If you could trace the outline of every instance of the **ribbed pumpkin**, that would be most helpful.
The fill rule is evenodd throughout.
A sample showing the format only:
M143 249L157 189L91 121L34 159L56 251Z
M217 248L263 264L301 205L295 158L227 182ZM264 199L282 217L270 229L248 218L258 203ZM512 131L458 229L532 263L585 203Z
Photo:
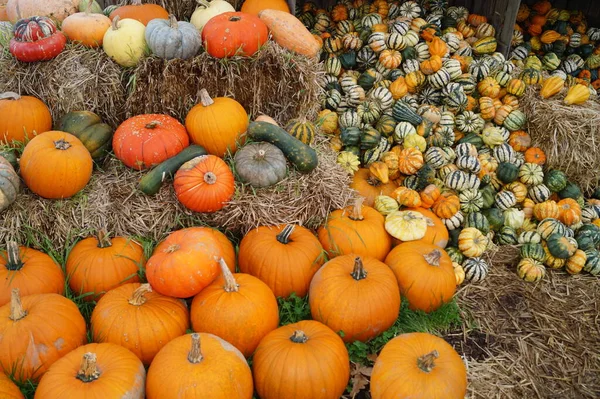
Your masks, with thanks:
M191 227L173 232L155 248L153 254L148 260L146 266L146 276L153 289L164 295L181 298L186 298L194 296L211 283L219 275L219 259L223 258L229 267L235 270L235 251L232 245L225 235L217 230L206 227ZM186 284L180 284L183 280Z
M6 143L13 146L13 141L24 142L32 138L37 134L43 133L52 129L52 118L48 107L40 100L34 97L28 96L22 96L13 92L0 93L0 143Z
M324 262L325 258L322 245L311 231L301 226L291 225L280 225L278 226L262 226L252 230L242 239L239 249L239 265L240 271L254 276L265 282L277 297L288 297L293 293L301 298L307 295L311 279Z
M146 260L142 246L134 240L124 237L115 237L111 239L104 231L99 231L95 237L90 237L80 241L71 249L66 264L66 271L70 288L77 295L82 296L85 301L97 301L109 290L121 285L140 281L138 273L144 266Z
M258 16L268 27L274 41L282 47L296 53L310 57L315 57L319 51L321 47L301 21L288 12L270 9L266 9L259 12Z
M55 293L63 295L65 291L65 278L61 267L51 257L44 253L37 250L26 247L19 247L16 242L9 241L5 252L0 253L0 284L2 284L0 291L0 306L6 305L10 302L11 294L11 290L15 288L19 289L22 296L34 294L51 293Z
M350 186L352 188L359 192L359 194L365 198L364 203L368 206L373 206L375 198L380 195L386 195L390 196L398 186L395 183L391 181L384 183L372 175L372 174L368 168L361 168L354 174L352 182Z
M179 337L168 343L159 353L148 370L146 385L146 399L158 399L170 398L177 392L179 397L196 398L251 399L253 394L253 387L252 374L246 360L240 351L224 340L214 335L206 333L196 333Z
M207 52L212 56L218 58L222 58L234 56L252 56L267 42L269 33L267 26L255 15L248 14L243 12L226 12L215 16L208 21L202 30L202 41Z
M289 13L290 11L288 4L285 0L245 0L241 7L241 12L252 14L258 16L259 12L266 9L277 10Z
M121 20L127 18L136 20L146 25L153 19L169 19L169 13L162 6L155 4L142 4L142 0L131 0L129 5L124 5L115 9L115 10L111 12L109 16L112 21L118 16Z
M199 93L200 103L194 106L186 116L185 125L193 143L200 145L206 149L208 153L217 156L222 157L229 152L232 154L236 151L239 144L243 144L244 139L242 136L246 131L248 127L248 116L242 105L233 99L225 97L211 98L205 89L201 89Z
M278 327L279 317L277 301L273 293L267 285L255 277L245 273L232 274L225 262L221 258L220 263L222 275L211 284L194 297L191 307L191 323L194 331L210 333L223 338L237 348L245 357L249 357L253 354L261 339L268 333Z
M436 398L461 399L466 395L467 379L466 368L461 358L451 345L441 338L425 333L410 333L401 335L393 339L386 344L375 362L371 376L370 383L371 398L376 399L432 399Z
M0 338L0 372L15 374L14 379L19 382L24 382L30 379L37 381L55 361L86 342L86 324L76 305L65 297L54 293L29 295L21 298L18 288L13 288L10 303L0 307Z
M349 356L342 340L336 333L326 326L314 320L307 320L281 327L267 335L260 343L253 358L253 371L256 390L261 399L339 399L344 392L350 376L349 369Z
M3 373L0 373L0 398L7 399L24 399L24 397L17 385L13 383L11 379Z
M410 308L430 312L435 310L443 304L451 300L456 289L456 280L451 259L444 250L432 244L427 244L419 241L403 243L395 247L386 258L385 262L393 271L399 284L402 295L408 299Z
M345 342L366 341L378 335L392 326L397 318L400 307L400 293L392 272L384 263L369 257L361 257L350 253L333 259L326 263L314 276L310 286L309 301L311 312L313 319L323 323L336 332L343 332L342 338Z
M391 239L384 227L384 217L373 208L362 205L363 200L359 197L354 205L341 210L333 211L329 216L325 225L319 228L318 233L319 240L330 258L341 255L354 254L373 257L379 260L383 260L390 250L391 244Z
M146 372L142 363L133 353L119 345L107 343L98 344L92 343L77 348L55 362L41 380L36 390L35 398L44 399L84 398L104 398L121 397L131 399L144 399Z
M171 340L184 334L189 326L189 312L184 302L177 299L165 296L153 291L149 284L129 283L111 290L99 300L91 315L91 328L94 342L116 344L131 350L146 366L151 363L157 353Z

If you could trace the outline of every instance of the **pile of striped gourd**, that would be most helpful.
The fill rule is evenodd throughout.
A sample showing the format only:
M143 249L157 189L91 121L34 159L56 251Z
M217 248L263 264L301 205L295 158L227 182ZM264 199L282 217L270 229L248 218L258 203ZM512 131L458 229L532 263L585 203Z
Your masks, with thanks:
M327 12L307 2L298 18L324 43L322 55L327 73L322 83L325 93L317 123L322 131L331 135L331 147L339 151L338 162L354 175L353 187L366 198L365 204L374 207L386 216L386 230L399 241L422 240L427 229L440 219L447 228L449 236L447 251L454 261L457 280L479 281L487 276L488 266L482 256L494 240L499 245L522 245L522 259L516 271L524 280L537 281L545 275L545 267L565 268L570 274L585 270L595 274L600 273L599 241L600 207L597 200L585 201L579 187L560 171L544 170L545 154L540 148L531 146L531 137L523 130L527 117L519 108L519 100L528 84L540 83L531 79L532 70L542 70L531 58L517 63L496 52L495 29L483 16L469 13L465 7L448 7L444 1L390 3L380 0L370 3L357 0L340 2ZM431 209L431 216L407 209ZM517 64L525 69L516 77ZM583 243L573 237L590 237Z

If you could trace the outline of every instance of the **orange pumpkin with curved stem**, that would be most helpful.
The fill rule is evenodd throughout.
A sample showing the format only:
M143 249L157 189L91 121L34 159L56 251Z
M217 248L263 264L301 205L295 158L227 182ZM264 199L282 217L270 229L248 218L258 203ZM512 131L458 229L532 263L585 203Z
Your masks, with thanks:
M111 20L103 14L90 13L89 9L94 0L81 0L82 2L87 1L88 5L87 11L73 14L65 18L60 28L70 41L81 43L84 46L93 48L102 46L104 35L111 25Z
M35 397L49 399L76 398L115 398L144 399L146 372L142 363L132 352L121 346L108 343L90 343L74 350L53 364L37 386Z
M86 186L92 176L93 163L91 155L82 142L75 136L65 132L57 131L48 131L41 135L35 136L26 146L20 159L20 173L28 188L39 196L50 199L59 199L68 198L76 194Z
M184 126L176 119L168 115L158 114L147 114L132 117L123 122L116 130L113 137L113 149L115 156L127 166L134 169L141 170L149 168L162 162L176 155L189 145L189 137Z
M210 333L222 338L240 350L245 357L250 357L264 336L278 327L279 321L278 304L274 294L266 284L252 275L241 273L232 274L225 262L221 258L220 263L222 275L211 284L194 297L191 307L191 323L194 331Z
M52 130L52 118L49 110L45 103L35 97L27 96L22 96L13 92L0 93L0 143L6 143L13 146L13 141L25 142L38 134Z
M341 397L344 392L350 376L349 369L349 358L347 350L341 338L332 330L323 324L313 320L307 320L296 323L285 325L270 333L262 340L253 357L253 370L256 390L261 399L336 399Z
M400 309L400 293L392 271L384 263L369 257L361 257L354 254L349 254L334 258L325 264L314 276L310 286L309 301L311 312L313 319L323 323L336 332L343 331L342 339L346 342L360 341L364 342L378 335L392 326L398 317L398 313ZM345 308L349 311L339 311Z
M372 257L379 260L383 260L390 250L391 244L391 239L384 226L384 217L376 210L370 207L362 205L364 199L358 198L353 205L341 210L333 211L329 216L324 226L320 227L318 231L318 238L331 259L340 255L353 254Z
M214 229L206 227L191 227L173 232L155 248L153 253L146 263L146 276L153 289L164 295L182 298L188 298L194 296L211 283L219 275L219 259L223 258L228 266L235 272L235 251L233 246L224 234ZM183 280L187 284L180 284Z
M398 187L392 180L384 184L381 181L374 177L368 168L360 168L354 175L350 187L357 191L364 199L365 206L373 206L375 198L380 195L384 195L391 196L392 192Z
M80 295L84 301L97 301L108 291L121 285L140 281L138 273L143 268L146 259L141 245L129 238L123 237L109 238L107 233L101 230L95 237L89 237L78 242L71 250L66 262L66 271L70 288L76 295Z
M9 399L24 399L24 397L17 385L13 383L11 379L3 373L0 373L0 398Z
M0 307L10 302L11 293L11 289L18 288L22 296L34 294L51 293L55 293L63 295L65 291L65 277L60 266L49 256L37 250L25 247L19 247L17 243L8 241L6 252L0 253L0 284L2 284L0 291Z
M232 198L235 191L234 178L232 171L226 163L219 157L212 155L206 155L197 157L183 164L174 176L174 184L175 192L179 201L187 208L193 211L206 213L218 211L224 207L228 201Z
M165 296L153 291L149 284L129 283L116 288L105 294L98 302L92 314L90 325L94 342L103 343L112 343L125 347L135 354L147 367L158 353L169 341L184 334L189 326L189 312L184 302L172 297Z
M121 20L127 18L136 20L146 25L153 19L169 19L169 13L162 6L155 4L142 4L142 0L131 0L131 4L122 6L112 11L109 17L112 21L117 16L119 16Z
M385 263L392 269L398 281L402 295L408 299L410 308L421 310L425 312L431 312L437 309L445 303L451 301L456 289L456 281L452 261L446 252L437 246L418 241L402 243L394 248L385 259Z
M146 399L161 399L173 397L173 393L181 393L187 398L204 398L251 399L253 395L253 383L251 370L241 352L224 340L214 335L206 333L195 333L179 337L170 342L165 347L157 356L148 370L146 385Z
M291 225L267 226L262 226L252 230L240 242L238 259L240 271L257 277L269 286L275 296L287 298L293 293L299 297L305 297L308 292L310 283L314 275L325 261L323 246L311 231L303 227L289 224Z
M399 398L428 399L438 398L457 399L465 397L467 384L467 371L462 359L452 346L441 338L427 333L410 333L397 336L386 344L375 362L370 379L370 389L372 399L395 399Z
M0 369L0 373L12 373L16 382L24 382L30 380L37 381L55 361L86 342L86 324L76 305L65 297L54 293L42 294L35 294L21 297L18 288L13 288L10 303L0 307Z

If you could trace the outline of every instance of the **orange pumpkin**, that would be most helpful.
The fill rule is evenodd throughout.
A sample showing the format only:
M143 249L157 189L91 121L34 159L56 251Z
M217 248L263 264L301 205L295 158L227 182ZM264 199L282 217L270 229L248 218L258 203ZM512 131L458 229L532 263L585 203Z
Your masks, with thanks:
M530 24L527 30L528 33L532 36L538 36L542 33L543 29L544 28L540 25L534 24Z
M169 13L162 6L155 4L142 4L142 0L131 0L129 5L124 5L112 11L109 17L112 21L117 16L119 16L121 20L128 18L136 20L146 25L153 19L169 19Z
M225 262L221 258L220 263L222 275L193 298L191 309L191 323L194 331L210 333L222 338L237 348L245 357L249 357L253 354L261 339L268 333L278 327L279 321L278 305L275 296L268 286L256 277L245 273L232 274Z
M153 292L149 284L129 283L109 291L98 302L91 316L91 329L94 342L116 344L131 350L146 366L151 363L157 353L171 340L184 334L189 326L189 313L186 305L182 301Z
M20 171L23 179L30 190L44 198L53 199L67 198L76 194L86 186L92 176L93 162L90 153L81 141L73 135L65 132L57 131L49 131L43 134L36 136L26 145L20 160Z
M326 263L315 275L310 285L309 300L310 308L313 319L323 323L336 332L343 331L342 339L346 342L360 341L364 342L378 335L392 326L398 317L398 313L400 309L400 293L392 272L384 263L369 257L361 257L354 254L347 254L333 259ZM341 312L340 309L353 309L349 312Z
M524 154L525 156L525 161L529 163L534 163L540 165L544 165L546 161L546 157L545 153L541 148L537 147L530 147L530 148L526 150Z
M551 8L552 8L552 4L547 0L541 0L534 3L532 7L530 8L538 13L536 14L542 15L546 15Z
M7 399L24 399L24 397L17 385L6 375L4 373L0 373L0 398Z
M77 42L87 47L98 47L102 46L104 35L111 25L111 20L103 14L94 13L90 13L88 5L88 11L76 13L69 16L62 22L61 29L70 41ZM93 0L81 0L92 4Z
M36 390L36 397L48 399L79 398L117 398L144 399L146 372L142 363L133 353L121 346L108 343L90 343L73 350L53 364L41 380Z
M28 96L20 96L19 94L10 92L0 94L0 144L5 143L11 145L17 145L12 141L25 142L34 137L35 135L52 130L52 119L49 108L40 100L34 97Z
M29 295L21 298L18 288L13 288L10 303L0 307L0 372L13 374L15 381L22 383L30 379L36 382L54 362L72 350L82 345L87 341L85 321L75 304L63 296L53 293Z
M278 10L283 12L290 13L289 6L285 0L245 0L242 5L240 11L249 14L253 15L258 16L259 12L266 9Z
M368 168L360 168L354 175L350 187L357 191L364 199L365 206L373 206L375 198L380 195L385 195L390 196L397 186L392 180L387 183L383 183L372 175Z
M539 222L547 218L553 218L555 219L559 217L559 208L556 202L552 200L548 200L541 203L538 203L533 206L533 215Z
M324 262L325 258L322 245L311 231L301 226L291 225L281 225L277 226L262 226L252 230L242 239L239 248L239 265L240 271L257 277L265 283L273 292L275 296L287 298L293 293L299 297L305 297L308 292L310 282L314 275Z
M391 197L397 201L400 206L409 207L413 208L421 206L421 199L419 193L414 190L408 188L403 186L399 187L393 192Z
M398 163L398 168L401 173L405 175L412 175L418 172L424 164L423 154L417 148L411 147L402 149L398 155L399 158Z
M320 50L321 46L313 39L311 34L304 24L293 15L283 11L267 9L259 12L259 17L268 27L275 42L282 47L298 54L310 57L315 57Z
M206 333L196 333L179 337L168 343L157 356L148 370L146 385L146 399L161 399L173 397L174 393L180 393L180 396L188 398L211 398L250 399L253 395L253 387L252 374L246 361L240 351L224 340L214 335Z
M8 241L6 252L0 253L0 280L2 287L0 290L0 307L10 302L11 289L18 288L22 296L34 294L51 293L55 293L63 295L65 291L65 278L61 267L51 257L44 253L37 250L25 247L19 247L16 242Z
M421 71L426 75L430 75L438 71L442 66L442 62L441 57L437 55L433 55L427 60L421 62L420 67Z
M347 350L340 336L323 324L313 320L308 320L280 327L267 335L260 343L253 358L253 371L256 390L261 399L329 399L340 398L344 392L350 376L349 369L349 358Z
M376 210L368 206L362 206L363 200L359 198L354 205L341 210L332 211L324 225L318 229L318 238L330 259L340 255L353 254L372 257L379 260L383 260L391 248L391 239L384 227L384 217Z
M455 215L460 209L460 201L457 195L447 193L443 193L435 202L432 207L433 212L439 217L443 219L448 219Z
M187 208L193 211L207 213L215 212L225 207L228 201L232 198L235 191L234 177L232 172L227 163L217 156L211 155L206 155L197 157L183 164L175 175L174 180L175 192L179 201Z
M470 14L467 18L467 22L474 27L477 27L482 24L487 23L487 17L486 17L482 15L474 14Z
M105 231L99 231L96 237L90 237L80 241L72 248L67 259L66 268L70 288L77 295L82 296L85 301L97 301L108 291L121 285L140 281L138 273L143 268L146 259L141 245L129 238L123 237L117 237L110 239Z
M433 184L429 184L420 192L421 202L423 208L431 208L440 196L441 194L440 190L437 186Z
M408 87L405 81L404 77L400 76L393 81L388 88L392 94L392 98L393 97L395 101L405 96L408 92ZM599 81L600 84L600 78L598 81Z
M431 56L435 56L444 57L448 51L448 48L446 44L441 38L436 36L431 41L427 42L428 48L429 46L429 51Z
M393 271L398 281L402 295L407 298L411 309L421 310L425 312L431 312L437 309L445 303L451 301L456 289L456 280L451 259L445 251L437 246L420 241L404 242L395 247L386 258L385 262Z
M348 9L347 5L343 4L336 4L333 8L331 12L331 15L332 21L337 22L348 19Z
M451 345L439 337L426 333L411 333L398 336L387 343L377 358L372 371L370 382L371 399L392 399L403 398L424 399L441 398L456 399L465 397L467 388L467 373L466 368L461 358Z
M558 219L567 226L571 226L580 222L581 220L581 208L577 201L571 198L564 198L557 203L559 211Z
M528 133L523 130L519 130L511 133L509 137L509 145L516 151L520 152L524 152L530 147L532 142L531 137Z
M197 144L205 148L209 154L223 157L228 153L235 154L239 144L243 144L244 139L242 136L246 131L248 127L248 116L242 105L233 99L225 97L211 98L205 89L201 89L199 93L200 99L200 103L194 106L186 116L185 125L193 143Z
M492 77L487 77L478 83L477 87L479 92L483 96L488 97L493 99L499 97L500 93L500 86L496 80Z

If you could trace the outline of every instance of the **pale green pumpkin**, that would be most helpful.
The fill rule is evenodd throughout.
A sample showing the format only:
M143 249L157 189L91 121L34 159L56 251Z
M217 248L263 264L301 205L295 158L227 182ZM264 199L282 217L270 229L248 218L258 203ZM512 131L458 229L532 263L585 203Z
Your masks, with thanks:
M103 39L103 48L107 55L120 65L124 67L130 67L135 66L146 53L147 47L145 37L146 26L137 20L127 18L122 20L118 16L113 19L112 25L106 32Z

